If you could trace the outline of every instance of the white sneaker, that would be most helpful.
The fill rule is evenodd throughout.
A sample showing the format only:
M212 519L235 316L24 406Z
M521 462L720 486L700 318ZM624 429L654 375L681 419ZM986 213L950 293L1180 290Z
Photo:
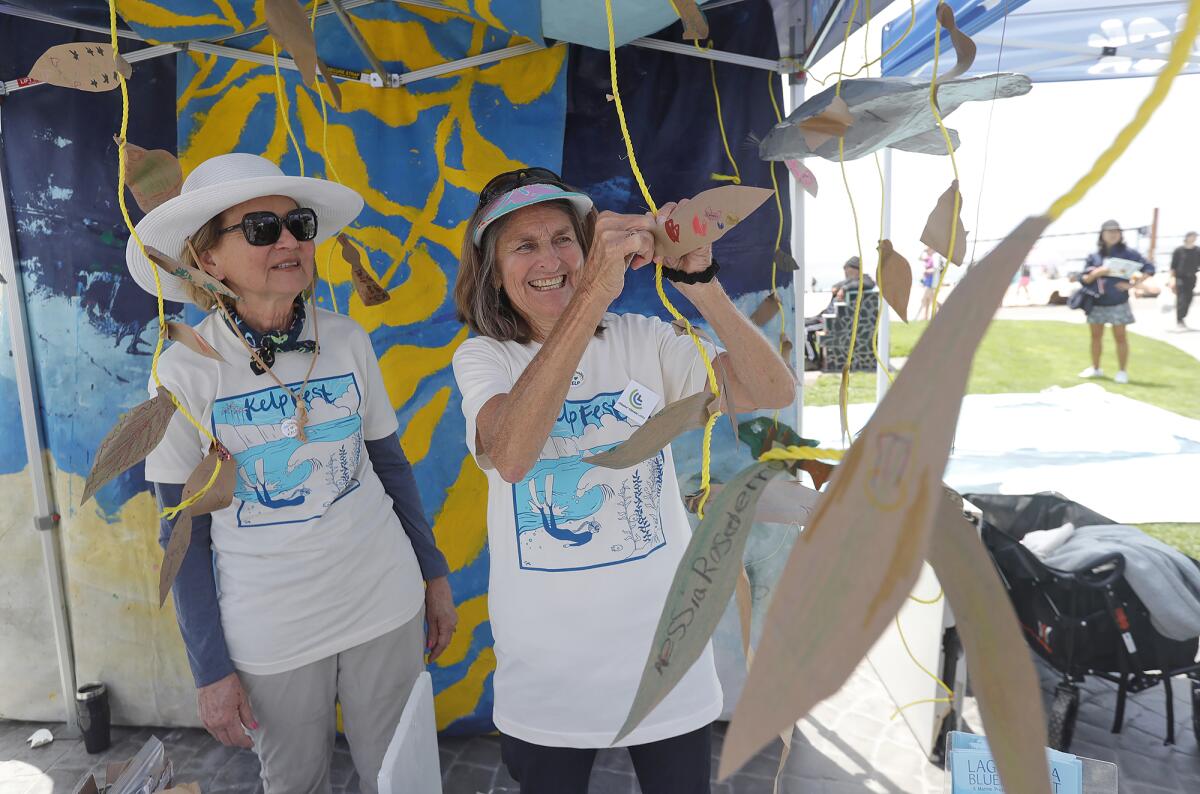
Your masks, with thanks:
M1117 372L1114 379L1115 383L1120 384L1126 384L1129 382L1129 378L1128 373L1122 370Z
M1086 379L1098 378L1103 377L1103 372L1101 369L1094 367L1089 367L1078 374L1078 377Z

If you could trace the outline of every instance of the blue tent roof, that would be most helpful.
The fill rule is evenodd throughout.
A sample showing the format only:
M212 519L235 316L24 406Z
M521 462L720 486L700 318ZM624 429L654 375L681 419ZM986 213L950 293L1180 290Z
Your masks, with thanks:
M1187 3L1180 0L985 0L947 0L955 10L958 26L975 40L979 50L970 74L1010 71L1026 74L1037 83L1152 76L1159 72L1176 33L1185 16ZM924 0L918 3L913 31L882 63L884 76L930 75L933 52L934 11L938 0ZM883 27L882 44L885 51L904 35L910 16L903 15ZM941 45L941 70L951 67L955 55L947 34L943 31ZM1200 54L1195 51L1184 73L1200 73Z

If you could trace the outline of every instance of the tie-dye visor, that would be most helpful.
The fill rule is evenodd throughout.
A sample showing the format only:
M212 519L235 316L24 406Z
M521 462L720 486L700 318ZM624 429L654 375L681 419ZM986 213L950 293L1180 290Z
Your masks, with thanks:
M557 186L539 183L518 187L499 196L490 203L482 215L473 233L473 243L478 246L487 227L496 220L516 210L532 205L549 201L561 200L570 202L581 219L594 207L593 201L585 194L567 191Z

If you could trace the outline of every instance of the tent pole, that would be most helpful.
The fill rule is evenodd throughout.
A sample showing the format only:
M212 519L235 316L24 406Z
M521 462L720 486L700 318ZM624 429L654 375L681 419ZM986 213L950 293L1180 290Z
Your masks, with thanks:
M40 413L32 369L32 359L22 277L17 267L3 160L3 128L0 122L0 272L7 283L2 291L8 317L25 446L34 502L33 528L40 536L48 585L65 720L71 734L78 735L78 722L74 704L76 679L59 544L59 515L54 505L38 419Z
M890 384L888 369L890 362L890 309L880 295L878 320L879 324L876 399L877 404L881 402ZM883 203L883 224L882 233L884 239L891 239L893 170L892 149L885 147L883 157L884 178Z
M795 409L795 431L803 437L804 378L807 346L804 317L804 301L806 290L806 260L804 227L805 217L805 192L795 179L788 178L791 192L790 197L793 212L791 232L791 251L798 267L793 276L793 297L794 303L792 336L794 341L793 348L793 365L797 374ZM790 99L789 112L803 103L805 98L806 78L803 74L789 76Z

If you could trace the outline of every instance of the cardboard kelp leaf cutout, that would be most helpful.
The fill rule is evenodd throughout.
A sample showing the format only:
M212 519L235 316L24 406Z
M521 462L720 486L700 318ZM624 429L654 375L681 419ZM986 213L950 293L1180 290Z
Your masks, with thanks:
M741 185L727 185L707 190L676 206L668 217L656 226L652 232L656 243L656 251L672 258L681 257L697 249L715 242L775 194L772 190Z
M391 295L379 285L363 266L360 254L357 248L345 234L339 234L337 239L341 247L343 257L351 267L351 276L356 292L365 306L373 306L386 302L391 299Z
M781 300L777 294L773 292L767 295L751 315L749 319L756 325L762 326L767 323L777 315L782 310L782 305Z
M710 413L709 407L716 397L710 392L701 392L669 404L643 424L627 439L611 449L593 456L583 458L583 462L606 468L619 470L634 466L648 459L663 449L675 438L685 432L702 427L706 424Z
M177 157L163 149L149 150L123 140L118 136L113 136L119 147L123 147L123 152L126 162L127 184L142 212L148 212L170 199L180 195L183 179L182 169Z
M132 74L132 67L120 54L115 52L108 43L79 42L53 46L46 50L34 64L28 75L30 79L63 87L92 92L102 92L112 90L119 86L121 75L128 79Z
M783 461L755 464L741 471L710 504L705 516L694 532L678 566L656 629L638 688L626 721L613 740L614 744L630 733L669 693L700 656L724 613L742 570L743 551L753 523L756 505L769 482L788 467Z
M882 240L879 247L880 253L880 261L876 275L876 280L885 301L901 318L904 322L908 322L907 313L912 284L912 271L909 262L896 251L889 240Z
M268 30L281 49L286 51L296 63L303 83L309 88L313 88L318 61L314 36L308 18L296 0L265 0L264 7Z
M784 249L780 248L775 250L774 260L774 264L778 270L789 272L795 272L799 270L799 266L792 254Z
M148 257L164 271L191 283L214 294L219 294L239 300L239 296L222 282L200 269L183 263L150 246L146 246L145 250Z
M958 180L953 180L949 188L940 197L928 218L920 239L925 244L954 264L962 265L966 255L966 243L967 233L961 219L962 203ZM950 251L951 222L956 229L953 256ZM959 212L955 213L956 195Z
M853 125L854 121L847 104L840 96L834 96L825 109L802 122L798 126L809 149L814 151L828 140L844 136L847 130Z
M724 779L782 730L839 689L911 592L925 557L942 487L941 483L973 356L1012 278L1050 219L1038 217L1027 219L976 266L968 272L935 317L873 415L838 467L808 526L794 546L765 619L757 654L725 740L719 775Z
M948 71L938 76L939 81L944 80L951 80L965 73L972 66L976 56L976 46L973 40L959 29L956 24L954 10L945 2L939 4L936 11L938 19L942 26L950 35L957 57L956 65Z
M222 463L214 485L194 504L187 508L195 515L202 515L218 511L232 504L236 483L236 473L237 463L224 449L213 449L205 457L188 478L181 493L184 502L205 487L218 461Z
M687 40L702 40L709 37L709 28L706 18L699 8L696 0L674 0L674 4L683 24L683 38Z
M136 406L122 416L101 442L86 482L80 504L86 503L98 489L146 457L160 442L175 411L175 406L170 393L165 387L159 386L156 396Z
M340 87L337 82L333 78L324 62L318 59L317 66L326 85L330 93L332 103L336 109L341 110L342 97Z
M185 509L178 514L165 551L160 569L159 592L160 607L163 605L177 575L189 547L192 533L192 517L190 509Z
M178 342L199 355L225 363L223 357L192 327L182 323L167 322L167 338L174 342Z
M974 526L963 517L961 496L945 488L934 526L929 558L953 610L965 653L971 686L977 698L984 728L1005 791L1050 794L1049 775L1045 762L1046 731L1039 680L1011 603Z
M815 198L818 194L819 186L814 173L798 159L786 159L785 162L792 175L803 188L807 192Z

